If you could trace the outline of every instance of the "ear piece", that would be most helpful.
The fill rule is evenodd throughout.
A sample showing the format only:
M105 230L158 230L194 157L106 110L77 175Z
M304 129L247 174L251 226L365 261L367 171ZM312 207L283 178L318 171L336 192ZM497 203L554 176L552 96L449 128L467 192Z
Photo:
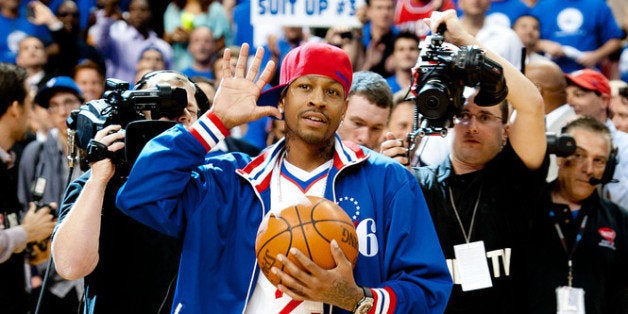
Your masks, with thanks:
M609 155L606 166L603 173L601 180L600 178L600 183L604 184L611 183L615 183L619 181L613 178L618 161L618 157L617 154L618 150L616 147L613 147Z
M283 107L279 106L278 109L281 114L285 113L284 112Z

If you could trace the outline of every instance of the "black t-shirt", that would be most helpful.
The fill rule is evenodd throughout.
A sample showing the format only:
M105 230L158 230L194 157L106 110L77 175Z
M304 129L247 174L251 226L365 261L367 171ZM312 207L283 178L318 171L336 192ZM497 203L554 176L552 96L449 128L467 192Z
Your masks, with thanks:
M181 250L180 240L162 234L130 218L115 207L115 196L122 183L113 181L108 185L103 204L99 245L99 261L94 271L85 277L85 297L89 313L157 313L161 307L161 313L169 313L172 301ZM66 191L60 213L59 221L63 220L76 200L91 172L87 172L72 183Z
M449 159L436 166L415 168L415 174L423 190L450 272L454 273L454 285L446 313L514 313L525 312L524 302L526 290L522 284L525 275L523 266L525 262L523 251L534 210L534 201L544 189L547 169L547 162L538 170L529 170L515 153L510 145L506 145L502 151L481 170L462 175L455 175ZM467 243L455 212L456 210L465 231L470 237L469 242L483 241L487 255L487 262L493 287L463 292L460 283L456 283L454 246ZM472 228L470 226L477 201L477 210ZM450 198L450 189L453 193L455 211Z

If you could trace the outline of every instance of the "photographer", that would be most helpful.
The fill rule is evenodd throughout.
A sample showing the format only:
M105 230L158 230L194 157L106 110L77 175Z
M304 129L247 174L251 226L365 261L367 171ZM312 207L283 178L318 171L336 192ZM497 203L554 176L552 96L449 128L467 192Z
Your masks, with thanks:
M525 310L521 303L524 299L522 260L523 256L522 247L532 212L530 202L541 193L547 170L545 161L546 140L545 136L543 102L537 88L506 60L485 49L487 57L500 63L508 89L506 100L516 109L516 118L508 124L508 105L497 96L501 91L488 89L491 84L482 81L479 92L494 96L496 100L483 107L475 103L478 94L469 98L454 119L454 138L449 157L437 166L414 168L414 173L424 192L454 283L446 313L517 313ZM457 46L479 45L477 40L463 29L454 11L450 10L443 13L439 12L426 21L434 33L441 24L446 25L444 40ZM383 152L387 155L395 156L406 151L397 140L388 140L389 148ZM473 279L466 274L477 275Z
M86 313L153 313L163 310L168 312L171 302L167 301L168 293L175 289L171 286L176 276L180 251L180 242L134 221L115 207L115 195L125 179L125 168L110 158L111 153L125 149L124 139L126 135L119 125L109 125L95 134L95 145L106 148L110 153L88 155L91 169L71 184L65 192L57 226L53 235L52 250L58 273L65 278L72 279L85 277L85 303L82 307ZM208 101L198 93L196 86L183 75L172 71L158 71L147 74L136 86L140 89L148 89L160 84L170 84L171 88L180 87L187 91L187 107L164 108L160 106L157 118L153 113L153 118L175 121L187 126L196 121L199 102L205 107Z

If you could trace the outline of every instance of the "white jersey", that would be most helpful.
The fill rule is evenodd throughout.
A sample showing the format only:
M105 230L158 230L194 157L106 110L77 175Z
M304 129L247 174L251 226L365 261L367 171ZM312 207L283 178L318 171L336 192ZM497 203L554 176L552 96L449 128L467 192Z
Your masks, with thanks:
M311 172L305 171L289 163L280 157L271 178L271 212L282 209L294 204L304 202L305 195L323 197L327 182L327 177L334 161L330 160ZM308 314L323 314L323 303L310 301L300 301L294 300L280 291L260 272L250 301L245 312L246 314L261 313L278 313L285 314L289 313Z

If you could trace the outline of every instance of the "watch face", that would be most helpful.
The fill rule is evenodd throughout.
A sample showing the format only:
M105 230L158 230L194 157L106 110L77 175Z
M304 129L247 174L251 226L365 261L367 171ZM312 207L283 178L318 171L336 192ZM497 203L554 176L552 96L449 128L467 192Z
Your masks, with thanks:
M368 313L373 306L374 302L374 299L372 298L365 298L360 304L356 311L356 313L360 314L364 314Z

